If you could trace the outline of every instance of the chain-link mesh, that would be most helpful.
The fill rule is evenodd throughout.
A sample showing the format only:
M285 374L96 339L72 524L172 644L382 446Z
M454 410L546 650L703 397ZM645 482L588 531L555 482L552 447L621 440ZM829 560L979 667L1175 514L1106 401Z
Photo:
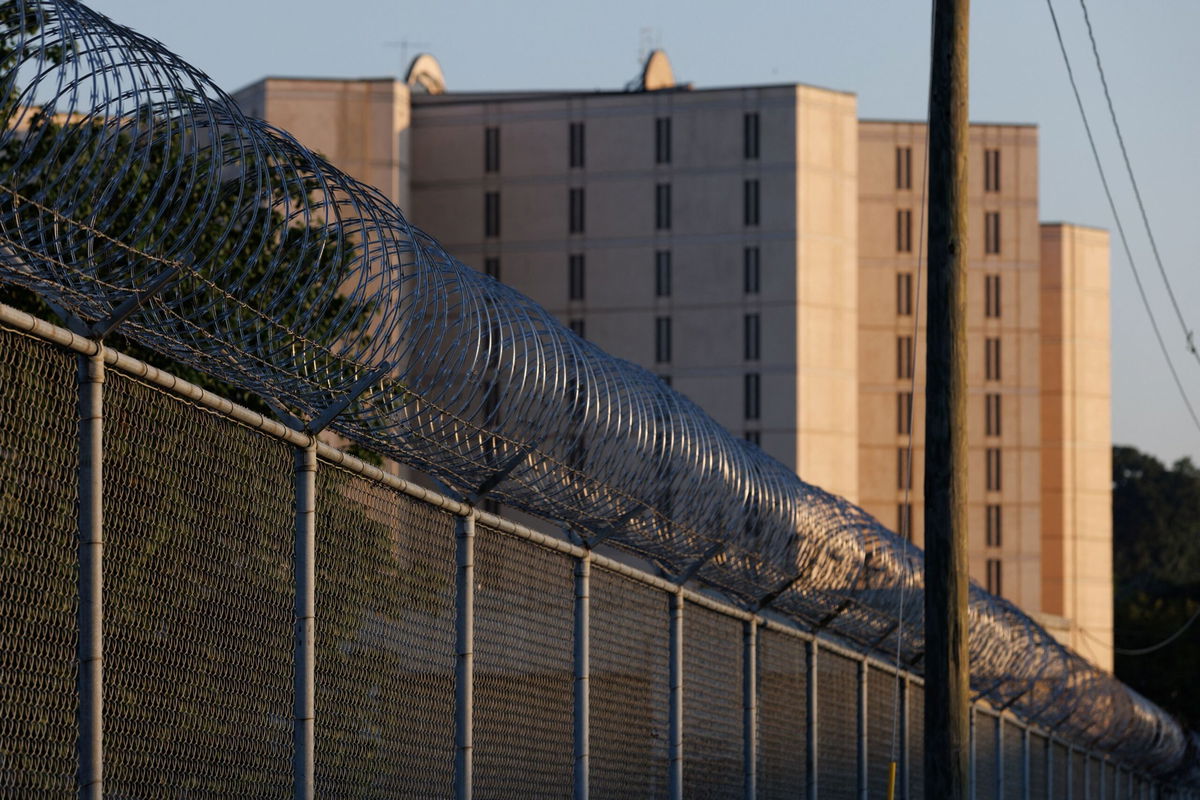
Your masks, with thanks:
M630 797L666 798L668 789L669 749L669 595L605 569L593 569L591 578L590 711L590 796L599 800L623 800Z
M743 622L689 602L685 604L683 619L683 714L684 794L697 800L735 800L742 796L743 770Z
M334 798L446 797L452 793L454 745L455 593L455 521L448 513L322 462L317 472L316 569L316 614L317 618L315 760L317 794Z
M77 559L76 510L78 453L75 379L76 357L0 327L0 447L0 797L71 796L74 792L76 724Z
M869 797L886 797L890 764L893 759L893 743L895 743L895 759L898 765L900 758L899 750L901 743L895 733L899 720L899 711L896 675L874 667L869 667L867 679L868 709L867 732L867 784Z
M760 800L793 800L806 784L807 726L807 643L798 638L762 628L759 633L758 676L758 788Z
M1024 796L1025 764L1023 737L1022 730L1008 720L1004 720L1002 732L1004 788L1004 800L1022 800Z
M571 795L573 756L573 561L565 556L481 525L477 526L475 567L476 587L474 754L475 794L482 798L563 798Z
M1047 785L1048 776L1047 763L1047 753L1048 743L1045 737L1031 730L1029 741L1029 768L1030 772L1029 781L1030 791L1029 796L1030 800L1049 800Z
M998 766L996 756L996 718L975 709L973 717L973 750L975 762L975 800L998 800L997 791Z
M858 695L857 662L828 650L819 650L817 655L818 691L817 719L818 777L819 794L822 800L853 800L857 795L857 719Z
M908 765L908 798L924 798L924 703L925 691L923 685L913 682L909 686L908 726L909 730L908 742L909 746Z
M114 797L209 796L285 797L291 795L293 609L292 546L294 496L291 452L287 446L110 371L105 386L106 411L105 494L105 787Z

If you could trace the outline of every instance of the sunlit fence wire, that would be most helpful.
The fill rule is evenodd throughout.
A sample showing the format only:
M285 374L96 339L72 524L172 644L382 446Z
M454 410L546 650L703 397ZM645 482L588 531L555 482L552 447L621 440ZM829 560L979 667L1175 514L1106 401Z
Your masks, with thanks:
M468 502L484 495L557 522L587 541L602 540L648 559L668 575L688 576L751 608L772 610L913 666L923 652L922 554L859 508L800 479L758 449L729 434L689 401L637 366L614 358L576 337L529 299L461 265L377 191L346 176L278 129L246 117L207 77L159 44L69 0L16 0L0 5L0 110L0 279L32 290L100 335L112 324L128 339L258 396L296 427L328 428L369 449L436 477ZM1012 604L973 585L970 594L971 684L978 696L1079 745L1114 753L1157 775L1184 768L1197 740L1158 708L1060 644ZM480 767L504 773L503 761Z

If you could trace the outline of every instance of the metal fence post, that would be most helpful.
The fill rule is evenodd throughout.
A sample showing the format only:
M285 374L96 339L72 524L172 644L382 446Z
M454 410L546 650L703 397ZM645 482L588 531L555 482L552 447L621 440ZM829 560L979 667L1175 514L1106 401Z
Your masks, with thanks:
M868 800L868 666L866 658L857 662L857 748L857 787L859 800Z
M103 386L105 379L104 347L98 343L95 354L78 356L77 382L79 427L78 518L78 589L79 593L77 654L79 663L77 680L79 737L77 745L79 763L78 778L79 797L99 800L103 794L103 437Z
M744 622L743 663L743 698L744 702L743 725L744 795L747 800L757 800L757 751L758 717L757 647L758 619L752 618Z
M968 746L969 750L968 761L968 796L973 798L977 796L977 768L978 754L976 730L976 715L974 706L970 706L968 710Z
M474 635L474 561L475 517L473 513L456 519L456 664L455 697L455 753L454 790L456 800L471 800L473 788L473 688L474 668L473 657Z
M669 708L669 748L670 756L669 779L669 797L673 800L683 800L683 651L684 599L681 592L677 591L670 595L669 668L670 693Z
M1032 791L1031 780L1031 734L1028 726L1022 726L1022 786L1021 797L1025 800L1031 800Z
M293 793L296 800L310 800L314 797L315 707L315 507L317 458L315 439L310 445L295 450L295 519L294 568L295 593L294 604L294 697L293 720Z
M899 729L897 733L897 786L896 797L906 800L909 796L910 745L909 736L909 719L911 712L910 698L911 684L909 676L905 672L902 678L898 678L899 686Z
M994 784L997 798L1003 798L1005 794L1005 770L1006 758L1004 736L1004 721L1002 715L998 715L993 721L994 733Z
M589 792L590 742L590 590L591 561L590 554L577 560L575 568L574 644L574 800L587 800Z
M818 695L818 678L817 663L819 647L815 638L808 641L807 645L808 657L807 661L806 700L807 709L806 724L806 800L818 800L819 783L817 775L818 763L818 754L817 737L819 732L818 717L819 708Z

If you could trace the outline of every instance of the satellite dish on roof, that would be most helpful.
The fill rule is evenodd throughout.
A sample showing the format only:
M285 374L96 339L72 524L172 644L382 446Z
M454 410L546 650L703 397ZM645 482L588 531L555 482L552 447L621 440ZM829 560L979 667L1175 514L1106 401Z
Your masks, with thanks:
M676 84L670 62L664 50L660 49L653 49L646 60L641 77L641 90L646 91L653 91L674 88Z
M437 95L445 93L446 89L444 76L438 60L428 53L420 53L412 61L405 77L405 83L412 89L425 92L431 95Z

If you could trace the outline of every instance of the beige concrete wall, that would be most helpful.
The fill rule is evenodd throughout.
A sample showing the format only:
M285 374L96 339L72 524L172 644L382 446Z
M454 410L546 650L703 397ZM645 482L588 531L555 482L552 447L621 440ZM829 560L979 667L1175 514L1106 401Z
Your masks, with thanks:
M588 339L665 377L736 435L757 432L765 450L809 480L853 499L857 496L857 347L856 201L857 139L854 96L794 86L726 90L620 93L524 98L414 99L412 219L468 264L482 270L486 258L499 258L502 280L554 312L562 321L583 320ZM762 375L761 420L745 420L742 382L747 371ZM586 297L568 300L566 263L571 252L586 256ZM761 290L750 295L743 291L743 252L746 247L761 248ZM761 315L761 358L748 363L743 356L742 318ZM761 181L761 223L752 227L743 224L743 181ZM568 233L567 196L573 186L586 191L586 231ZM501 236L483 236L483 194L491 190L501 195ZM655 362L654 326L660 315L672 320L672 357L669 363ZM669 230L655 229L655 185L672 185L672 223ZM655 295L655 251L672 253L672 290L668 298ZM655 118L671 118L672 158L663 165L655 162ZM760 114L760 158L744 158L743 114ZM572 121L585 124L585 166L569 167L568 126ZM500 170L487 174L483 162L484 127L500 128Z
M406 84L389 78L356 80L268 78L234 93L233 97L245 114L265 120L289 132L307 147L317 152L347 174L379 190L404 211L409 206L409 164L410 92Z
M1040 553L1041 549L1039 311L1039 250L1037 220L1037 131L1028 125L975 125L971 127L969 146L968 383L969 561L972 578L987 586L987 559L999 559L1002 569L1001 593L1032 613L1041 609ZM898 509L907 497L898 480L898 452L910 442L897 426L897 393L913 390L912 380L897 377L897 338L916 336L912 488L908 498L913 508L913 535L919 545L923 540L923 464L925 347L925 301L922 269L924 264L922 186L926 126L916 122L862 121L859 126L859 367L860 490L862 505L892 528L898 525ZM912 273L915 317L897 314L897 274ZM1001 316L996 319L985 317L984 296L986 275L998 275L1001 283ZM1001 436L986 436L985 398L988 393L1001 394ZM1001 380L985 380L985 340L1001 339ZM1000 191L985 191L984 150L1000 150ZM984 216L988 211L1001 214L999 254L985 253ZM986 545L986 509L989 504L1001 505L1002 537L998 548ZM1001 491L986 489L986 450L1000 448L1002 467ZM896 148L911 148L911 188L897 188ZM911 210L911 252L898 252L896 212Z
M1043 447L1042 451L1044 544L1041 568L1044 611L1065 618L1065 624L1056 633L1063 641L1104 669L1112 670L1113 622L1111 483L1111 391L1109 286L1109 237L1106 231L1056 223L1041 225L1041 318Z

